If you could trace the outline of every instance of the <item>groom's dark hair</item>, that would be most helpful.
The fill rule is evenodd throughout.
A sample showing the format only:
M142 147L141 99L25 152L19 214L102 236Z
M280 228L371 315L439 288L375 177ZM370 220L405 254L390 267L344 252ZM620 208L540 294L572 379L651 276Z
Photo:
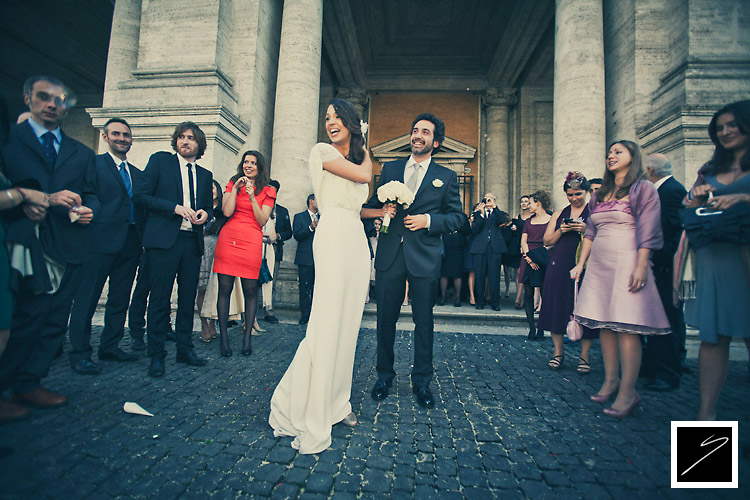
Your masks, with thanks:
M440 144L433 150L433 154L439 152L445 137L445 126L443 121L431 113L422 113L414 119L410 132L419 121L423 120L430 121L434 126L434 140Z

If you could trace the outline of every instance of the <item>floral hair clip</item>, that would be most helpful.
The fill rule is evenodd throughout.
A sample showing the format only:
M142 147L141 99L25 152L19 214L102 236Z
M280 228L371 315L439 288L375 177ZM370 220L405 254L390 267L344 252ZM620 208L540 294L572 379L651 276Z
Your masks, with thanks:
M573 189L579 189L583 182L585 178L581 172L575 171L569 171L565 180L565 181L568 186Z
M367 133L368 129L368 123L361 120L360 121L360 125L361 131L363 135Z

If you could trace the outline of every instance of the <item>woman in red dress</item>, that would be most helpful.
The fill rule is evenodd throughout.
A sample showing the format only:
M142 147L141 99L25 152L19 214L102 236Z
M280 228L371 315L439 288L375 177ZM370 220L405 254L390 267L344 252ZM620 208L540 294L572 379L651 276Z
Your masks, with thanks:
M245 302L245 325L241 355L248 356L252 353L251 342L251 334L257 307L258 279L262 256L262 229L269 217L276 199L276 192L269 184L269 173L263 155L257 151L246 151L238 165L237 174L231 178L226 188L222 208L223 213L228 219L221 231L216 246L213 271L218 274L218 285L217 313L220 332L220 355L227 357L232 355L227 336L227 327L229 311L229 302L236 276L240 278Z

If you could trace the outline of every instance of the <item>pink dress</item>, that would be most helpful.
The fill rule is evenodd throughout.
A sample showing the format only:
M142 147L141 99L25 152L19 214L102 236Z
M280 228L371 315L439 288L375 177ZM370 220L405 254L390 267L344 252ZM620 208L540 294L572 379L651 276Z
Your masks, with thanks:
M637 293L628 292L630 276L636 265L638 248L654 248L645 244L640 244L636 228L637 224L629 200L616 200L595 204L588 224L594 227L591 233L587 231L586 237L594 240L574 312L575 319L581 324L590 328L604 328L619 332L648 335L670 333L670 327L655 284L653 272L649 263L646 286ZM657 237L652 238L658 249L661 245L660 226ZM659 218L660 208L656 197L655 218ZM645 224L650 224L654 214L649 214ZM654 210L653 203L645 209Z

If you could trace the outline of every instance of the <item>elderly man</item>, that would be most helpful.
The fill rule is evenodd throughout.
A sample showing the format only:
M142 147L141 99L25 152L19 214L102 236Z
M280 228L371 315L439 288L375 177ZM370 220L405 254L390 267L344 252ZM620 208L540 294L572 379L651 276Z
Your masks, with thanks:
M501 227L507 220L507 214L497 208L495 195L488 192L478 206L474 216L474 222L472 229L474 236L470 250L476 271L475 293L477 309L483 309L485 305L485 279L489 280L490 300L490 305L494 311L500 311L500 274L503 254L508 252Z
M674 307L672 299L672 284L673 258L679 244L682 229L679 215L686 192L684 186L672 177L672 169L670 161L665 155L658 153L646 156L644 163L650 181L656 185L661 204L661 217L664 245L661 249L653 252L651 257L654 267L655 282L671 327L671 334L648 336L643 366L643 374L652 379L645 387L648 391L671 391L678 388L681 374L680 359L685 340L685 325L682 307Z

